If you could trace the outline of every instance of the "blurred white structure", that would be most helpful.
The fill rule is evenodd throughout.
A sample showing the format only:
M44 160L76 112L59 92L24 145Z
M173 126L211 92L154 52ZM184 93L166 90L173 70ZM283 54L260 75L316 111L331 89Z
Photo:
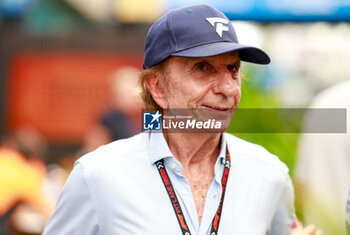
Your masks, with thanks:
M311 108L347 108L347 133L302 134L300 139L298 155L296 161L296 168L294 174L295 181L301 185L300 197L302 204L304 217L307 224L311 223L324 230L325 235L345 235L345 212L347 195L350 187L350 91L350 79L331 87L321 92L314 100L311 105ZM311 111L311 115L306 115L304 128L307 128L310 123L311 126L314 119Z

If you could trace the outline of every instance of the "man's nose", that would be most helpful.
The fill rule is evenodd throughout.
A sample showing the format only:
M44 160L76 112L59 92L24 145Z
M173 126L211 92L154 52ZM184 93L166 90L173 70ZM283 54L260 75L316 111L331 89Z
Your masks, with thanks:
M233 75L231 71L226 70L217 74L216 83L213 90L215 94L220 94L220 93L227 97L231 97L236 95L238 93L236 92L240 92L240 79L238 75L236 76L238 77L233 77Z

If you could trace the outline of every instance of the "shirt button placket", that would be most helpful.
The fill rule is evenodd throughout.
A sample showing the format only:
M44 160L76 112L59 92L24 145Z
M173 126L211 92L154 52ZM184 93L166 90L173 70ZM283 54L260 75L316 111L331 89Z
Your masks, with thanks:
M188 194L188 192L184 187L181 192L183 196L187 196Z
M172 170L175 170L177 168L177 164L174 162L173 162L170 167L171 167Z

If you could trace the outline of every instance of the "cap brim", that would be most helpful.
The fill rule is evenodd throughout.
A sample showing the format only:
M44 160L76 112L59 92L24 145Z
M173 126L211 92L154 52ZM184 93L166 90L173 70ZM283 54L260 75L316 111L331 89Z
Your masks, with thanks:
M176 52L171 54L171 56L187 57L198 58L205 57L209 57L224 54L230 52L239 51L240 60L244 61L259 64L269 64L270 60L269 56L262 50L258 48L250 46L235 43L231 42L217 42L215 43L206 44L190 48Z

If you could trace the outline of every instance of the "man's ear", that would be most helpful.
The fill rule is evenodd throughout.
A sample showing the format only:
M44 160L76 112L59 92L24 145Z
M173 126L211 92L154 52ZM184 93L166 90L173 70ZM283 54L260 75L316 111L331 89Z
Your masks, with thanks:
M164 109L168 108L168 104L166 94L166 88L164 82L163 82L159 79L163 79L161 74L159 73L161 72L156 72L150 74L145 77L145 81L146 85L154 100L160 107Z

